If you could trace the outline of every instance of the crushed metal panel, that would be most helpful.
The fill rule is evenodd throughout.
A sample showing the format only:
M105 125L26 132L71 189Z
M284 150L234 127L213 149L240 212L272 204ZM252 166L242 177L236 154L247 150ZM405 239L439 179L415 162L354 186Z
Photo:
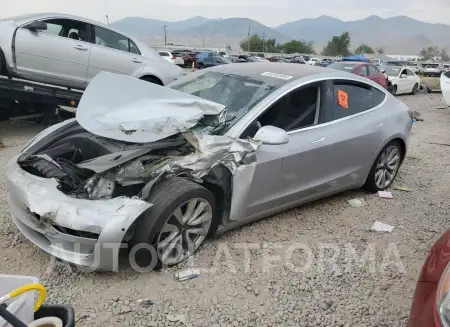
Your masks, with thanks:
M94 200L78 199L70 197L64 194L57 189L58 183L55 179L48 179L42 178L29 174L21 169L14 161L18 158L14 158L11 163L6 166L5 173L11 194L10 195L21 201L31 213L38 215L43 218L45 224L49 225L53 224L76 230L95 233L100 233L103 228L108 225L118 223L123 223L127 226L152 205L144 201L137 198L131 198L121 197L105 200Z
M166 138L181 132L185 132L194 126L205 116L218 116L223 121L225 117L225 106L214 102L179 91L140 80L127 76L109 73L101 72L90 82L81 99L77 109L76 118L79 124L91 133L104 137L135 143L147 143Z
M211 168L218 164L222 164L230 170L233 175L241 161L249 154L255 152L262 143L250 139L246 140L236 139L226 136L211 135L191 133L186 133L185 136L190 143L195 147L197 151L181 158L168 163L163 169L169 172L176 173L182 171L188 170L188 173L191 177L199 179L207 174Z
M229 220L233 221L241 219L245 217L246 211L248 204L248 195L249 195L255 170L256 170L256 162L248 164L239 166L235 172L233 176L232 183L232 191L231 206Z

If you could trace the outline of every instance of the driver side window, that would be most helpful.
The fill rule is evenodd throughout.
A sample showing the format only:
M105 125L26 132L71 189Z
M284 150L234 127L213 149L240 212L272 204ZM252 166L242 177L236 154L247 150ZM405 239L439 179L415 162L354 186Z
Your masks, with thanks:
M255 120L242 134L241 138L253 137L260 127L266 126L268 125L277 127L289 132L318 124L319 120L320 94L320 84L315 84L302 87L284 96L275 103L258 117Z

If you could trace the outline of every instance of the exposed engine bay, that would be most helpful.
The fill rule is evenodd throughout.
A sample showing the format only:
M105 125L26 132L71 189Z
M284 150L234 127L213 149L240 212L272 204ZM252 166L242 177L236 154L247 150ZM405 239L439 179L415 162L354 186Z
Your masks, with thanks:
M194 147L188 143L184 137L180 134L167 139L154 142L150 144L136 144L104 138L85 131L76 123L75 129L80 130L46 144L43 148L36 151L27 151L19 157L18 164L26 171L34 175L44 178L55 178L59 184L58 189L65 194L75 198L99 200L123 196L131 197L138 196L145 184L154 177L151 172L166 163L169 158L184 156L195 151ZM141 172L134 171L129 162L137 158Z

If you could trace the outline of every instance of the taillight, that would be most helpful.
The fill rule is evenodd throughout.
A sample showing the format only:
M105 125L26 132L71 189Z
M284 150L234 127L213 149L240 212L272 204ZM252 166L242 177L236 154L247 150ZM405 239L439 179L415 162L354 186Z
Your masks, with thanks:
M171 58L174 60L177 58L174 56Z

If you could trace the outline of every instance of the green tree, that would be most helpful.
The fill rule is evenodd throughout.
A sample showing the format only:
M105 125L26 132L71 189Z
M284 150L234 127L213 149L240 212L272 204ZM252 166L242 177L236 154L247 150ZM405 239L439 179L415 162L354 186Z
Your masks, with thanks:
M276 39L274 38L265 40L257 34L253 34L249 38L245 39L240 42L240 46L243 51L258 52L264 52L275 53L280 52L280 48L277 45ZM250 48L249 46L250 43Z
M444 61L450 61L450 57L447 52L446 49L442 49L440 55L441 59Z
M365 44L363 44L359 46L355 51L356 54L374 54L375 52L372 47L369 46Z
M423 59L424 60L428 60L432 59L441 55L441 53L438 48L439 47L431 47L430 45L430 47L422 49L419 54Z
M307 42L296 40L291 40L281 45L281 50L282 48L283 52L289 54L294 53L307 54L311 54L315 53L312 42L307 43Z
M322 54L326 56L348 56L350 53L349 49L351 42L350 34L348 32L344 32L342 35L338 36L333 36L333 38L329 41L327 45L323 50Z
M376 50L378 54L378 55L382 55L386 52L385 51L384 49L380 47L381 48L377 48Z

